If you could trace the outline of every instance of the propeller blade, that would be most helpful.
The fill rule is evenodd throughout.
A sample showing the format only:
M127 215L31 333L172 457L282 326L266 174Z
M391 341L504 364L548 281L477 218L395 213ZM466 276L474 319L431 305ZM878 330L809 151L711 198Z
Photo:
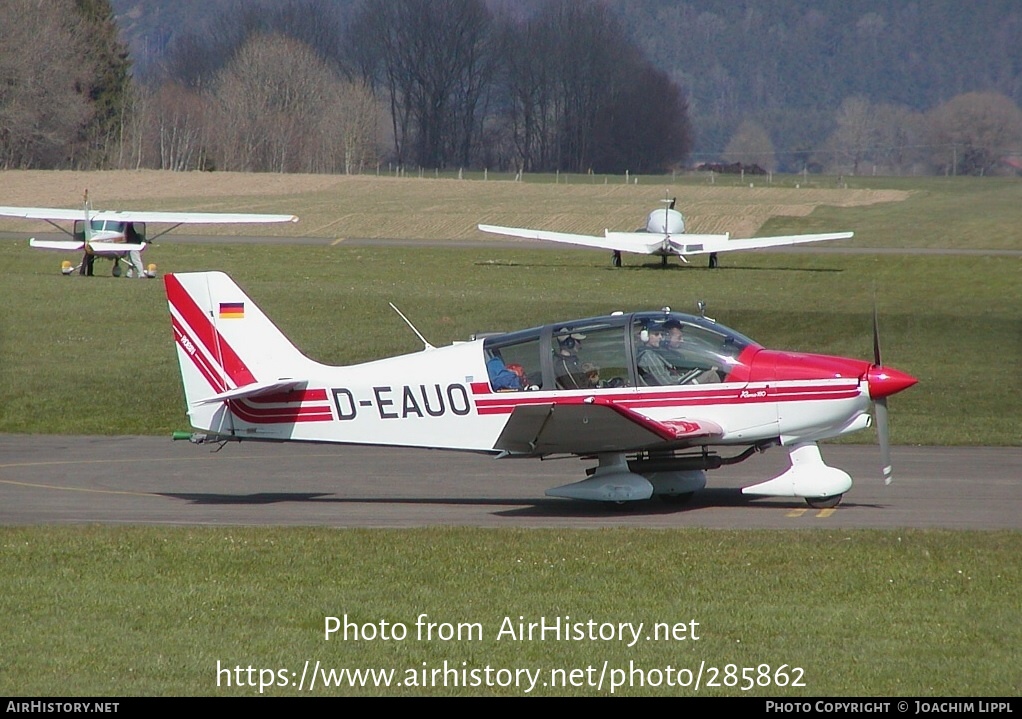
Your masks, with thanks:
M887 401L886 396L875 399L875 414L878 439L881 456L882 472L885 485L890 485L893 476L890 447L889 422ZM877 304L874 298L873 313L873 341L874 363L877 367L882 367L879 333Z
M875 415L881 456L883 477L885 485L889 485L893 477L890 447L888 409L886 397L875 400Z
M879 338L878 319L877 307L874 300L873 315L873 340L874 364L879 367L882 366L880 344Z

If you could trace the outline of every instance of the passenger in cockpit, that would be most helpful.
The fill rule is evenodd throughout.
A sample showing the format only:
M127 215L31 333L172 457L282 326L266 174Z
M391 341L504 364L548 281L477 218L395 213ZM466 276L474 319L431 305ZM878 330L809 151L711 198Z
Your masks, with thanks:
M510 391L522 389L522 385L518 374L506 367L502 357L498 351L494 350L491 357L486 363L486 367L490 382L491 388L495 391Z

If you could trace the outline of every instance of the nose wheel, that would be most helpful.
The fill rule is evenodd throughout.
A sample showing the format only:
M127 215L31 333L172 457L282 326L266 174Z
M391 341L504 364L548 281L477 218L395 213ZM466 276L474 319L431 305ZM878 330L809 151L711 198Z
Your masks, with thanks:
M843 497L843 493L831 496L819 498L805 498L806 502L811 508L818 509L827 509L835 507L839 505Z

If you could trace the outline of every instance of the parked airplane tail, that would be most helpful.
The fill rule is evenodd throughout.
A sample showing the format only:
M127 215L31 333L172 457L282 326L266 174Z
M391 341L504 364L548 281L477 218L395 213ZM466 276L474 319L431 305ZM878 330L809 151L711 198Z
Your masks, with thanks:
M201 272L197 273L169 274L164 277L189 416L194 427L225 433L224 421L231 415L225 409L227 401L264 396L300 389L320 365L304 356L229 276L221 272Z

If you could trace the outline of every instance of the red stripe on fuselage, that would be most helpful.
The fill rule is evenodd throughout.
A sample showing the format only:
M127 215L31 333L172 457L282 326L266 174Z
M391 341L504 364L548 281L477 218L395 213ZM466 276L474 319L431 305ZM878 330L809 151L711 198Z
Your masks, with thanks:
M332 421L333 416L329 406L281 408L272 409L256 408L251 407L239 400L233 400L228 402L229 409L240 419L251 424L290 424L302 422Z
M478 393L473 397L479 415L510 414L517 406L554 403L561 404L580 404L590 397L596 397L601 404L616 404L635 410L671 407L722 405L730 406L759 403L852 399L860 395L860 388L857 382L853 385L846 384L834 387L797 385L793 386L774 385L750 390L744 386L739 388L678 391L600 394L581 392L554 395L536 396L532 393L509 394L505 393L490 393L485 398Z
M325 389L308 389L304 390L296 390L280 392L249 397L245 400L254 404L286 403L323 401L327 401L327 393Z

